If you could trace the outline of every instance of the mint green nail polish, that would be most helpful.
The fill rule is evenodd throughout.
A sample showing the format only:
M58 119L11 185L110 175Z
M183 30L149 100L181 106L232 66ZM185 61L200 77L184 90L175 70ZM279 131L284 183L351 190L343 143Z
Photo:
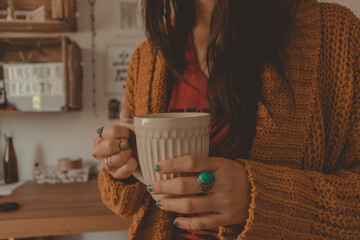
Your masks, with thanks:
M179 223L178 222L174 222L173 225L175 226L179 226Z
M150 185L147 186L147 191L152 192L152 186Z
M160 171L161 169L160 170L160 165L156 165L154 168L156 172Z
M130 119L134 118L131 116L133 115L126 115L125 118Z
M157 206L161 207L162 205L161 206L161 201L159 200L156 202Z

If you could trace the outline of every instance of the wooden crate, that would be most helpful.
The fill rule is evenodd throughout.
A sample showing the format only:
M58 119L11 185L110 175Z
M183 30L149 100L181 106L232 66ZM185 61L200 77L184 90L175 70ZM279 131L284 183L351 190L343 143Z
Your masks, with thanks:
M34 10L41 6L45 6L46 17L46 21L29 21L20 19L16 19L11 21L6 20L3 15L0 19L0 31L23 32L67 32L76 31L77 26L76 21L76 4L75 0L13 0L15 10ZM6 12L7 6L7 0L0 0L0 9L2 12Z
M82 68L81 64L82 60L81 54L81 50L77 44L66 37L51 37L39 38L35 37L19 38L10 37L12 38L0 38L0 62L3 63L11 62L28 63L63 62L65 67L65 105L62 110L64 111L81 110L82 106ZM0 77L3 78L3 72L0 70Z

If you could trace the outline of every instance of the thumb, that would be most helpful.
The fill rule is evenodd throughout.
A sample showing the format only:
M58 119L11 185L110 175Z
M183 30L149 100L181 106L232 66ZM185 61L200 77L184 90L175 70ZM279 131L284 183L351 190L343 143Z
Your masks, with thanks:
M135 122L134 121L133 118L134 116L133 111L129 109L123 108L120 113L120 122L131 123Z

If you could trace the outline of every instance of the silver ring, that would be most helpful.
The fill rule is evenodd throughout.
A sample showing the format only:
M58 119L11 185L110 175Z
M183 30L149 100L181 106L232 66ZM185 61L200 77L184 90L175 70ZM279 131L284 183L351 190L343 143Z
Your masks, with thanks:
M200 188L203 192L204 194L208 194L210 190L211 190L215 183L215 179L214 175L210 172L203 172L198 175L197 181Z
M105 160L105 163L109 170L112 170L113 168L111 162L111 156L107 156Z
M119 143L119 147L120 151L123 151L128 149L129 147L128 143L125 141L120 141Z

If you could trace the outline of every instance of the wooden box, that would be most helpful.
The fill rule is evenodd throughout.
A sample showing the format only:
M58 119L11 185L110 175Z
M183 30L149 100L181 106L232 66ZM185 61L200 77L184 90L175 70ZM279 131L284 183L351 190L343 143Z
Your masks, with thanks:
M65 89L65 104L61 111L81 110L82 106L82 68L81 64L82 60L81 55L81 50L77 44L66 37L57 37L37 38L33 37L21 38L0 38L0 64L9 63L44 63L55 62L64 63ZM1 66L0 76L3 80L3 71Z
M9 14L8 0L0 0L0 31L23 32L65 32L76 31L76 4L75 0L13 0L13 8L16 16L11 20L6 19ZM30 19L25 16L30 16L38 16ZM41 17L39 18L39 13Z

